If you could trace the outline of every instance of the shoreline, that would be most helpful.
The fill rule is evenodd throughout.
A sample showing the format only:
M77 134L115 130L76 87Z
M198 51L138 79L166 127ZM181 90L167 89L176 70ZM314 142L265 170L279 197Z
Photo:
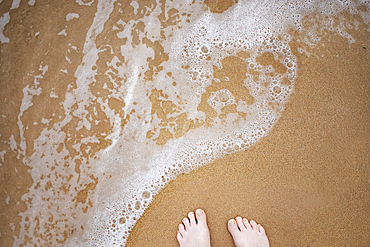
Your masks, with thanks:
M235 0L195 2L189 5L175 2L137 1L77 1L69 3L45 4L38 2L1 1L0 40L1 123L0 144L0 245L124 245L129 234L128 246L178 246L175 235L178 225L188 212L200 207L207 212L213 246L233 246L226 225L227 220L238 215L256 220L264 226L273 246L333 246L337 245L370 246L370 141L370 42L369 7L329 1L280 5L283 1L256 5L252 2L240 2L234 9ZM264 14L276 9L277 18ZM291 25L295 31L281 33Z
M331 36L323 47L316 47L315 54L324 54L324 59L318 59L313 55L309 57L296 52L298 63L298 76L293 94L284 112L269 134L247 150L227 155L212 163L183 175L172 181L157 195L131 233L126 246L177 246L176 234L177 226L189 211L201 208L207 212L212 246L233 246L231 237L226 228L227 220L239 215L255 220L263 225L270 240L271 246L309 246L317 244L321 246L347 245L352 246L364 246L370 243L370 219L365 215L370 215L370 191L368 185L370 179L369 164L370 106L368 62L370 57L366 48L370 45L367 32L355 32L358 36L349 49L343 50L349 41L337 36Z

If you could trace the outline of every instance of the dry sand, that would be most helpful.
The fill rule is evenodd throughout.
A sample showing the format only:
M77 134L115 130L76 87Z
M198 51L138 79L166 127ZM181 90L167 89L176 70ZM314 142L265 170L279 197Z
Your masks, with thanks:
M233 246L231 237L226 228L227 220L239 215L256 221L265 227L271 246L370 246L370 67L370 34L362 27L348 31L356 41L349 46L348 40L328 32L315 48L304 47L310 54L301 53L296 49L303 45L296 42L299 36L295 37L290 45L298 63L298 75L293 93L281 117L269 134L252 147L244 151L229 154L208 165L179 176L168 184L155 198L130 234L127 246L177 246L176 233L178 225L189 211L201 208L207 213L213 246ZM33 182L28 172L29 167L23 164L22 158L33 153L18 154L8 142L12 135L20 144L17 119L23 95L22 89L33 81L25 73L35 69L43 58L35 54L55 53L54 59L45 62L52 68L65 54L59 54L57 45L50 49L45 45L37 45L34 32L29 39L23 24L13 21L4 34L10 37L13 30L21 33L18 41L11 41L9 45L1 45L2 68L0 72L1 114L7 118L1 118L1 150L8 150L0 169L0 246L12 246L14 237L19 235L21 218L19 214L27 209L26 203L21 198L30 188ZM46 114L32 108L22 119L33 131L26 131L26 140L34 140L42 128L32 126L33 119L52 114L63 115L58 107L51 107L48 96L41 95L34 104L39 105L45 104ZM95 2L78 25L62 46L73 40L80 50L96 9ZM61 75L60 71L52 71L48 74L51 86L62 92L75 78L71 75ZM69 11L66 7L55 3L50 10L39 5L34 6L48 18L63 19ZM16 16L12 16L18 21L31 12L30 7L23 1ZM89 190L93 191L98 182L89 184L76 200L85 203ZM213 12L220 12L232 5L226 1L216 5L208 4ZM72 65L65 65L71 70L81 62L82 54L75 54L72 58ZM9 10L12 1L3 0L0 4L0 15ZM43 39L55 42L41 33ZM105 144L97 149L104 148L110 144ZM49 27L59 24L55 21Z

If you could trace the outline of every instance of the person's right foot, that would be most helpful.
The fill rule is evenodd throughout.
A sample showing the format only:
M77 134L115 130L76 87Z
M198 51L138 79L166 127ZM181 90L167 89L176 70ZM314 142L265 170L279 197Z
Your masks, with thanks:
M235 217L237 218L229 220L228 225L228 229L232 236L236 247L269 247L269 242L264 229L261 225L252 220L251 219L250 224L247 219L239 217Z

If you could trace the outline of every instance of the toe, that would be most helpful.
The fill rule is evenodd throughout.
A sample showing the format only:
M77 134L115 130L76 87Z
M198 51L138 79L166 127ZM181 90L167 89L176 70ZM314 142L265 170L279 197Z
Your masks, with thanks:
M178 226L179 230L178 231L183 237L183 235L185 232L185 228L183 224L179 224L179 228Z
M197 209L196 212L196 217L198 224L206 225L206 216L205 212L201 209Z
M243 218L243 222L245 227L247 230L251 230L252 228L250 224L246 218Z
M240 229L240 231L246 230L245 226L241 217L236 217L236 221L239 229Z
M190 223L188 218L184 218L182 221L185 227L185 229L188 229L190 227Z
M228 229L229 231L233 236L239 232L240 232L238 228L237 223L235 220L236 219L230 219L228 222Z
M265 234L265 230L259 223L258 225L259 231L263 234Z
M256 222L252 220L251 219L250 224L253 230L257 230L258 232L258 227Z
M189 211L188 216L190 223L190 225L195 225L196 223L194 212L190 212Z
M178 231L176 236L178 241L181 242L183 238L182 234Z

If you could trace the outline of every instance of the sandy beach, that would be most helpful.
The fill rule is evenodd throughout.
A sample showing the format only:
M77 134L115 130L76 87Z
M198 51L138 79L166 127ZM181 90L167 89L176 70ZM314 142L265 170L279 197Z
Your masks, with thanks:
M263 225L272 246L370 246L370 47L369 10L367 5L356 2L353 9L326 14L311 10L299 13L298 21L285 31L287 37L279 34L279 29L244 36L238 47L232 43L234 33L223 26L223 22L243 9L251 8L248 1L198 1L173 7L169 1L77 1L66 4L60 2L18 1L2 0L0 4L1 29L0 42L0 246L177 246L176 233L179 224L188 212L201 207L207 214L212 246L234 246L226 221L237 216L252 219ZM219 39L229 39L226 43L202 45L203 39L213 37L210 31L198 39L199 49L192 51L188 41L197 38L195 30L199 23L207 30L221 29ZM269 38L251 42L248 38L263 35ZM186 56L176 50L178 46L191 54ZM327 27L330 17L335 28ZM266 21L266 26L280 24ZM201 67L193 60L198 56ZM265 115L268 123L261 120Z
M270 134L248 150L228 155L211 164L181 176L171 183L159 194L140 220L130 236L127 246L177 246L177 241L174 233L182 219L190 211L200 207L204 209L208 216L208 222L211 233L212 246L233 246L231 235L227 232L227 221L231 218L240 216L255 220L264 226L272 246L366 246L370 243L369 227L370 223L369 210L369 128L369 68L367 47L369 40L367 35L357 33L356 38L357 42L347 49L347 40L334 36L327 37L324 48L315 49L310 57L297 54L300 69L294 94L283 115Z

